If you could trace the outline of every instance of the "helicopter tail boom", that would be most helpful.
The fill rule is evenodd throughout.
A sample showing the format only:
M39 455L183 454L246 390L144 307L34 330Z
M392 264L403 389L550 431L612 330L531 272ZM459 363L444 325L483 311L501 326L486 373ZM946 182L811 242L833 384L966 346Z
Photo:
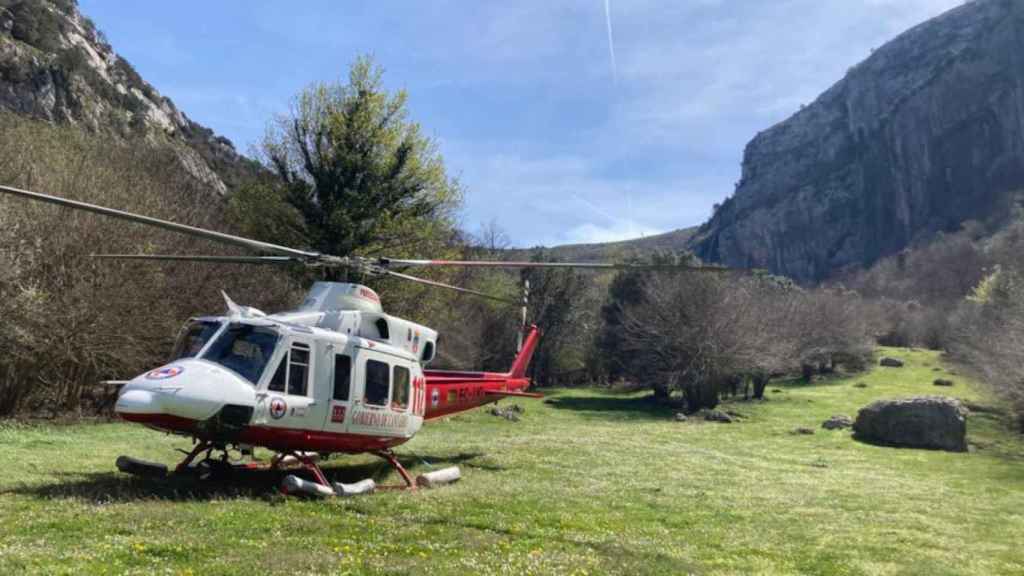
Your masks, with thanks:
M522 347L514 361L511 369L508 375L511 378L524 378L540 338L540 329L535 325L531 325L528 331Z
M540 330L535 326L531 326L527 334L522 348L514 360L509 372L503 373L450 371L442 370L425 370L427 399L424 419L430 420L473 409L486 404L495 402L505 397L540 397L540 395L525 392L531 383L526 373L540 338Z

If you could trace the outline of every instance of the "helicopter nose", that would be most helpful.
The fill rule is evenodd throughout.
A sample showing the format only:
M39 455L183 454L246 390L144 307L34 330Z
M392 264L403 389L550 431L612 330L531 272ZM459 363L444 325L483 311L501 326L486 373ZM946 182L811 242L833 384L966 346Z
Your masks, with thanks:
M255 406L255 392L253 387L236 374L211 363L198 360L184 360L155 369L132 380L124 387L115 405L115 411L126 419L140 421L149 417L166 416L193 421L205 420L213 416L227 404L246 406Z

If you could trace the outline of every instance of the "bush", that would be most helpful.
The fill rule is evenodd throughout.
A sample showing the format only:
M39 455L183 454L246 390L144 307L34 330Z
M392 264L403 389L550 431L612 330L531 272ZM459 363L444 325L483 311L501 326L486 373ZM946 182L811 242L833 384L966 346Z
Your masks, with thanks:
M59 37L61 30L61 22L59 17L46 8L41 0L23 0L10 4L8 8L15 19L11 33L14 38L39 49L45 52L51 52L59 48Z

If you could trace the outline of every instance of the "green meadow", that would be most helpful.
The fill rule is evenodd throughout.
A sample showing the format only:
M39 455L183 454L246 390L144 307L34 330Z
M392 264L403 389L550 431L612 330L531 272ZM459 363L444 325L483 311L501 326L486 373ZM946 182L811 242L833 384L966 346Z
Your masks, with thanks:
M576 389L551 390L545 400L523 400L524 418L515 424L479 411L431 424L398 452L414 474L450 465L459 465L464 478L455 485L412 493L383 493L349 499L311 500L276 494L279 474L251 471L229 485L204 484L189 478L147 482L117 473L113 460L122 454L171 463L190 442L123 423L39 424L0 422L0 574L786 574L885 575L1024 574L1024 443L996 402L974 383L950 372L934 352L884 349L909 361L903 369L876 368L869 372L806 384L787 382L770 385L764 402L729 402L723 408L742 415L738 423L674 422L671 411L653 407L643 395ZM875 399L937 393L958 396L974 406L967 425L971 452L959 454L872 446L853 440L848 431L824 431L819 424L833 414L850 414ZM333 457L324 466L332 480L352 481L367 477L394 483L398 477L373 457ZM940 376L955 380L954 388L935 388L931 381ZM797 427L814 428L814 435L795 434Z

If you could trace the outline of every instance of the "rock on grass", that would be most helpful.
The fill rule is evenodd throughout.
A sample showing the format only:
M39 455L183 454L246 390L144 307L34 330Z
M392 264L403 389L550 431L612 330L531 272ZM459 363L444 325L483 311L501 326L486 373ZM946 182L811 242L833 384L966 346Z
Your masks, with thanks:
M852 427L854 422L851 417L844 415L834 415L822 423L822 428L829 430L844 429Z
M853 428L855 437L866 442L890 446L935 449L959 452L967 452L966 431L966 419L968 412L957 399L935 396L926 396L905 399L877 401L860 410Z
M703 409L696 414L707 421L726 423L731 423L735 421L735 417L722 411L716 410Z

